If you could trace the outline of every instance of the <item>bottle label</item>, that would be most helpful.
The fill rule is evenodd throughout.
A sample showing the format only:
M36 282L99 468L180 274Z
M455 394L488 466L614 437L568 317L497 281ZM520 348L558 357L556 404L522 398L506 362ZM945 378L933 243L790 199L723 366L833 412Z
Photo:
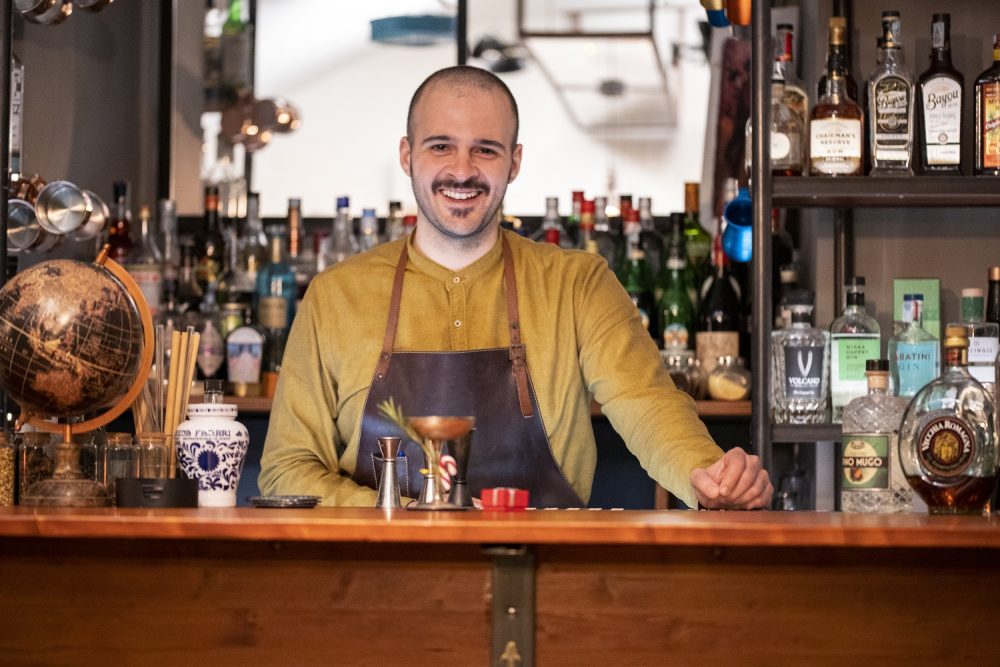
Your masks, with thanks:
M739 357L739 337L736 331L718 331L716 332L696 332L696 346L697 356L706 373L710 373L717 365L717 361L720 356L726 356Z
M874 93L876 103L873 126L874 159L878 161L907 161L910 156L910 120L911 98L910 85L903 77L887 76L876 82Z
M994 383L995 379L994 372L994 363L999 348L998 338L987 336L970 336L968 352L968 372L981 383Z
M126 268L139 287L154 318L160 311L162 287L162 274L154 268L149 268L137 265L133 265Z
M929 165L958 165L960 161L960 144L962 101L961 87L956 80L944 76L940 76L929 79L922 85L924 129L927 161Z
M866 360L879 358L880 348L880 339L878 335L866 334L833 334L831 349L831 385L832 403L834 407L844 406L854 398L865 395L867 391L867 379L865 373Z
M287 327L288 323L288 301L283 297L277 296L268 296L259 298L258 313L259 323L261 327L269 329L283 329Z
M229 382L236 383L257 384L261 379L261 368L264 338L262 334L253 328L244 326L236 329L230 334L226 342L227 354L227 373Z
M981 105L981 125L982 167L990 169L1000 168L1000 82L980 85Z
M925 385L937 377L938 359L938 346L937 341L916 343L899 343L894 351L896 372L897 392L899 396L913 396Z
M663 333L664 348L679 347L684 349L688 349L689 339L689 332L687 327L681 323L670 323L665 326Z
M785 133L771 131L771 159L775 161L787 159L791 151L791 141Z
M860 119L832 118L834 119L813 119L810 123L810 155L814 171L830 174L850 174L859 171L862 152L862 134Z
M842 462L843 474L842 487L844 491L861 489L868 490L888 490L890 486L890 458L894 449L893 442L894 438L887 434L843 434Z
M785 351L785 397L792 398L821 399L823 395L823 374L826 350L825 346L786 346Z
M964 421L955 416L944 416L932 420L920 430L918 438L918 456L923 468L932 475L943 478L953 478L962 474L968 469L975 457L977 446L972 431Z
M211 320L207 320L201 333L196 361L206 379L214 377L225 361L225 346L220 333Z

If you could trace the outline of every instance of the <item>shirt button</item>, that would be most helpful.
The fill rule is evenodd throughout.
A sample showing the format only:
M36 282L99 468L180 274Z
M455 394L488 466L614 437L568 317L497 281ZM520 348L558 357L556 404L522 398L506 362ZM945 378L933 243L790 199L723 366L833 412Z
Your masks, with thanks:
M460 327L461 325L461 321L456 319L454 323L455 327Z
M461 278L458 276L453 276L452 281L455 284L457 284L461 282Z

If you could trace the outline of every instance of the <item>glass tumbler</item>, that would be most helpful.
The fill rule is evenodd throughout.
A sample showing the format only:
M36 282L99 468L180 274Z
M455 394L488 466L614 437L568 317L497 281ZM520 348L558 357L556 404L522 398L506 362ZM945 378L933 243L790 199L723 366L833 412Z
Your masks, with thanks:
M111 497L115 497L116 480L122 478L135 478L139 476L139 460L137 448L133 445L131 435L127 433L109 433L104 444L101 446L98 467L98 481L106 486Z
M161 479L169 477L169 437L163 433L144 433L135 435L135 443L138 459L138 477L143 478L152 478Z

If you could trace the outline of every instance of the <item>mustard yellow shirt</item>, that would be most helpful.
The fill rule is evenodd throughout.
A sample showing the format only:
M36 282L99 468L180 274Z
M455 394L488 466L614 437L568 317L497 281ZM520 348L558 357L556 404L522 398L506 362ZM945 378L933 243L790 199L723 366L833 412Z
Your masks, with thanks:
M318 494L326 505L374 505L375 491L353 483L362 414L384 335L395 267L404 242L410 245L395 346L398 351L456 351L509 346L500 241L489 253L459 272L444 268L420 253L409 236L338 263L311 281L288 338L263 454L259 485L264 494ZM603 412L651 477L690 506L696 503L688 478L691 469L708 466L723 455L698 417L693 399L675 388L631 300L600 256L531 241L502 229L511 246L515 268L523 344L542 419L556 462L584 502L590 496L597 456L590 415L590 395L603 406Z

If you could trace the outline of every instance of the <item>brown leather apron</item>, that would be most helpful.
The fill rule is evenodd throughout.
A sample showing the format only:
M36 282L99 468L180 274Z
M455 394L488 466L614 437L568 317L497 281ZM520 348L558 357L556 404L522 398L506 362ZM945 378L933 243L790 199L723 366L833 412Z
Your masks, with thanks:
M554 460L525 362L525 349L521 343L516 284L510 247L506 239L501 237L510 347L453 352L397 352L393 351L408 253L405 243L396 267L384 342L365 404L356 467L352 480L376 489L382 467L376 438L400 434L398 428L380 414L377 406L391 396L407 415L473 415L477 420L471 447L467 477L472 496L480 498L482 489L501 486L528 489L532 507L584 507L582 502ZM397 469L403 495L417 498L424 482L419 470L426 466L419 444L404 438Z

